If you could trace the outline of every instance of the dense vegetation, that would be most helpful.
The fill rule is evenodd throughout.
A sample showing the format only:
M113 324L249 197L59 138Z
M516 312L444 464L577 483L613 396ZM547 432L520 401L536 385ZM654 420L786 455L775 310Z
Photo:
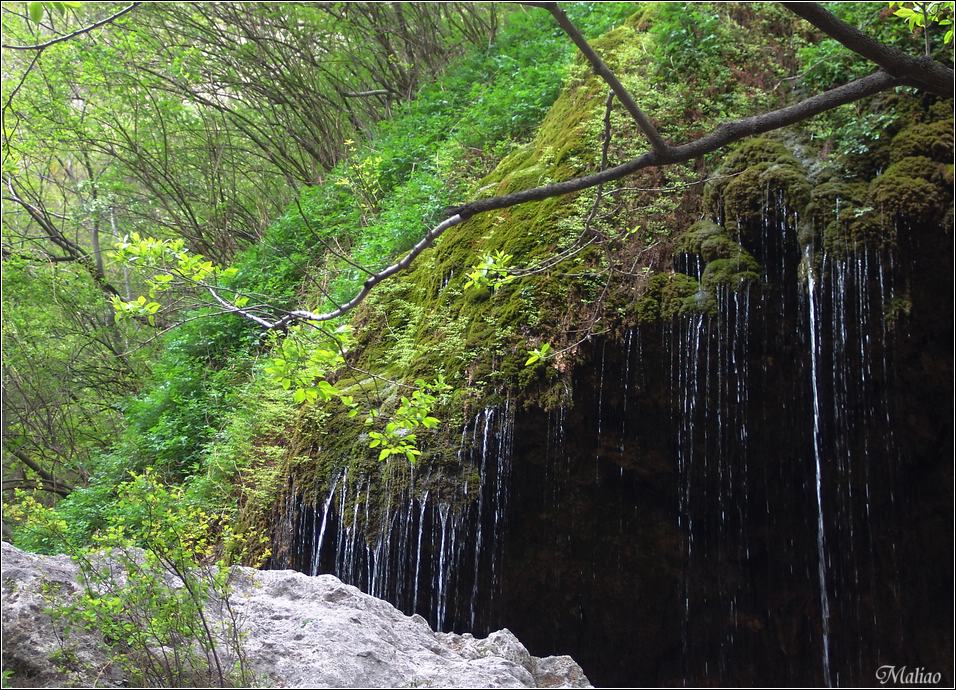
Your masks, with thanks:
M213 517L204 522L214 534L234 524L260 557L273 510L290 478L321 483L331 464L402 473L413 463L455 464L442 449L455 438L466 411L513 390L546 405L558 401L578 344L590 337L706 305L701 290L752 278L760 269L733 241L698 223L709 177L775 173L754 182L809 199L811 186L780 139L804 154L819 181L870 181L889 162L913 159L890 150L893 134L917 122L915 155L940 146L933 175L952 182L950 106L906 88L831 111L771 141L740 146L735 160L717 156L651 170L602 188L475 217L441 239L410 271L382 285L358 311L322 327L268 333L187 284L212 277L229 296L274 314L303 305L321 311L351 299L366 276L408 250L451 204L566 179L634 156L645 147L638 129L544 11L486 5L153 4L143 5L96 29L37 51L4 50L4 501L54 507L69 543L81 544L129 517L129 474L147 472L175 490L163 494ZM688 140L727 120L756 113L866 73L867 62L775 5L576 3L566 11L671 141ZM123 6L110 3L10 3L3 13L5 43L34 45L110 17ZM844 3L835 10L885 43L919 52L923 29L896 18L885 4ZM674 251L708 242L716 253L700 282L669 270ZM63 534L50 535L49 520L17 524L15 540L32 550L62 549ZM888 205L899 203L899 180L880 192ZM737 211L742 215L754 201L740 182ZM936 25L935 56L952 59ZM861 196L860 215L874 211Z

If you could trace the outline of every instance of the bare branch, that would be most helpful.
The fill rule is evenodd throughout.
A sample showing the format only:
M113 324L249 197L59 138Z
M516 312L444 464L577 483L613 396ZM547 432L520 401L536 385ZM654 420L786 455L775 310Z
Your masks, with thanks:
M386 89L373 89L375 90L359 91L350 91L341 93L342 96L350 98L360 98L378 96L388 96L392 95L392 92Z
M47 471L27 455L27 453L19 448L6 448L6 450L23 463L27 467L36 473L42 481L54 487L53 491L59 493L62 491L68 492L72 490L72 486L56 478L54 475Z
M277 327L275 323L270 322L256 315L251 309L239 307L222 298L212 286L206 286L208 291L215 301L223 307L225 313L236 313L262 326L267 329L271 329Z
M400 260L368 278L364 283L358 294L346 303L329 312L317 313L301 310L293 311L278 321L273 327L280 327L293 320L328 321L343 315L356 307L376 285L391 276L409 267L415 259L449 228L459 224L466 218L456 213L434 227Z
M132 10L141 4L141 2L135 2L120 11L102 20L68 34L51 39L43 43L32 45L18 45L2 44L3 49L16 50L28 50L41 51L57 43L69 40L75 37L89 32L104 25L111 23Z
M928 56L915 58L896 48L884 44L870 37L851 25L843 21L818 4L811 2L781 2L787 9L801 17L852 51L872 61L889 74L899 79L902 83L935 93L944 97L952 97L954 93L954 71Z
M572 193L625 177L647 167L669 165L694 159L741 139L777 129L805 120L818 114L902 84L900 80L882 71L878 72L788 106L767 113L722 124L711 133L694 141L668 148L664 153L650 151L625 163L591 174L510 194L478 200L450 209L452 215L431 229L401 260L370 276L356 295L346 303L326 313L297 310L289 312L267 328L281 328L296 320L327 321L340 317L360 304L377 284L408 267L417 257L448 229L479 213L511 207L520 204ZM248 313L214 295L224 307L261 324L264 320Z

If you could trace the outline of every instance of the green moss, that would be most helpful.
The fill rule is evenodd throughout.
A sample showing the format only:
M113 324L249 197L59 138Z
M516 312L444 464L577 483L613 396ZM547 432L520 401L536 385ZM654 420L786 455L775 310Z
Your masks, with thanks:
M930 118L937 120L945 120L953 117L954 105L953 98L938 101L929 106L927 112Z
M839 212L848 208L864 207L867 203L867 193L868 189L866 183L836 179L832 179L814 186L810 194L810 201L805 210L805 217L821 224L828 222Z
M798 166L798 162L782 142L764 137L758 137L745 140L736 146L723 160L721 166L721 174L731 174L740 172L752 166L762 163L771 163Z
M730 258L741 251L740 245L729 236L724 228L708 220L702 220L691 226L680 238L675 248L677 252L683 252L700 255L706 261L722 258Z
M790 210L802 210L810 200L811 185L802 167L788 163L773 163L760 174L760 184L770 193L781 192L785 203Z
M896 296L887 303L884 308L885 319L889 328L894 328L899 321L904 318L909 316L912 308L912 304L911 299L907 296Z
M697 280L684 274L673 272L660 272L650 277L645 287L642 297L635 302L633 311L634 317L638 323L646 323L670 319L687 310L686 302L700 291L700 285Z
M947 184L944 164L938 163L925 156L911 156L900 159L886 168L884 175L900 175L913 178L921 178L939 185Z
M953 134L954 120L950 118L929 123L913 125L899 132L892 140L890 146L890 162L895 162L908 157L923 156L942 163L952 163L954 150L954 139Z
M869 186L869 197L872 205L888 217L902 217L910 221L926 220L935 216L940 209L942 197L938 187L926 179L908 176L888 169L886 173L875 178Z
M884 223L879 214L871 210L860 209L841 213L841 218L833 220L826 225L823 231L823 245L825 250L832 255L844 255L864 246L884 248L892 246L896 240L893 225Z
M771 163L761 162L753 165L736 174L723 188L722 197L724 219L736 229L742 224L759 220L763 214L767 199L767 192L760 182L762 173L770 168Z
M710 291L721 285L726 285L736 289L749 283L760 281L761 268L758 262L748 253L742 251L737 255L731 258L719 259L709 262L705 268L701 281L701 285L705 290Z
M704 199L705 208L713 217L722 217L732 225L736 226L757 220L762 216L768 197L773 194L782 193L785 201L792 210L802 209L809 202L811 186L800 163L781 142L766 138L756 138L744 142L725 158L712 180L705 186Z

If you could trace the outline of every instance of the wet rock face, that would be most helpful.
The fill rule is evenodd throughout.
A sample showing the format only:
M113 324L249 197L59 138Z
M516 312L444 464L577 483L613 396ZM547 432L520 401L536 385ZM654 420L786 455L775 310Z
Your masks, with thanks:
M388 508L363 520L362 484L323 490L317 501L293 503L282 523L296 548L285 565L310 572L331 572L425 617L439 630L514 630L534 654L570 653L598 685L872 685L880 665L920 667L953 680L949 592L952 576L952 366L951 235L936 226L899 223L894 246L857 244L834 250L825 237L799 236L792 213L770 211L740 230L741 241L761 272L758 281L713 285L713 308L645 322L619 339L590 342L575 372L568 405L549 412L509 402L480 412L464 427L458 462L473 469L474 479L449 496L411 482ZM691 246L676 267L696 279L704 261Z
M517 415L500 616L533 650L562 648L579 660L597 685L874 684L876 668L884 664L935 669L952 680L952 621L944 589L952 582L952 495L951 302L937 299L945 281L946 234L939 230L900 227L899 254L864 249L839 257L812 255L813 291L809 291L795 238L772 234L750 246L770 278L744 292L718 292L716 315L680 317L659 327L643 326L618 342L595 343L577 373L572 407L548 414L533 411ZM909 315L896 319L890 305L905 298ZM792 232L771 222L770 231Z
M406 616L385 601L371 597L331 576L310 577L289 571L259 571L236 567L233 604L248 633L244 647L252 672L272 685L294 687L591 687L585 675L571 657L534 658L509 630L500 630L479 640L469 634L435 633L421 616ZM96 637L74 630L66 641L74 655L68 669L51 660L63 646L45 609L49 604L40 593L43 582L53 585L66 596L76 592L77 567L68 558L29 555L3 542L3 614L4 668L13 670L12 684L20 686L104 685L124 686L121 672L110 665Z

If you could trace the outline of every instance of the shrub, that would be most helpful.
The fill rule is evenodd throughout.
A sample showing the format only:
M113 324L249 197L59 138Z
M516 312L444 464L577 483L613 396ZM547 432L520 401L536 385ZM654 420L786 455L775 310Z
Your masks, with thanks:
M186 501L183 487L168 488L149 468L120 485L105 527L95 534L91 546L74 538L62 517L23 492L8 513L22 521L17 532L31 532L33 540L69 554L80 566L81 593L71 601L61 601L51 592L49 612L64 646L60 659L75 659L68 644L71 629L80 628L98 636L111 663L121 669L130 684L147 687L248 686L255 681L244 659L242 621L230 601L232 572L224 557L216 555L218 540L227 547L245 542L214 516ZM246 544L230 552L237 558L242 557Z

